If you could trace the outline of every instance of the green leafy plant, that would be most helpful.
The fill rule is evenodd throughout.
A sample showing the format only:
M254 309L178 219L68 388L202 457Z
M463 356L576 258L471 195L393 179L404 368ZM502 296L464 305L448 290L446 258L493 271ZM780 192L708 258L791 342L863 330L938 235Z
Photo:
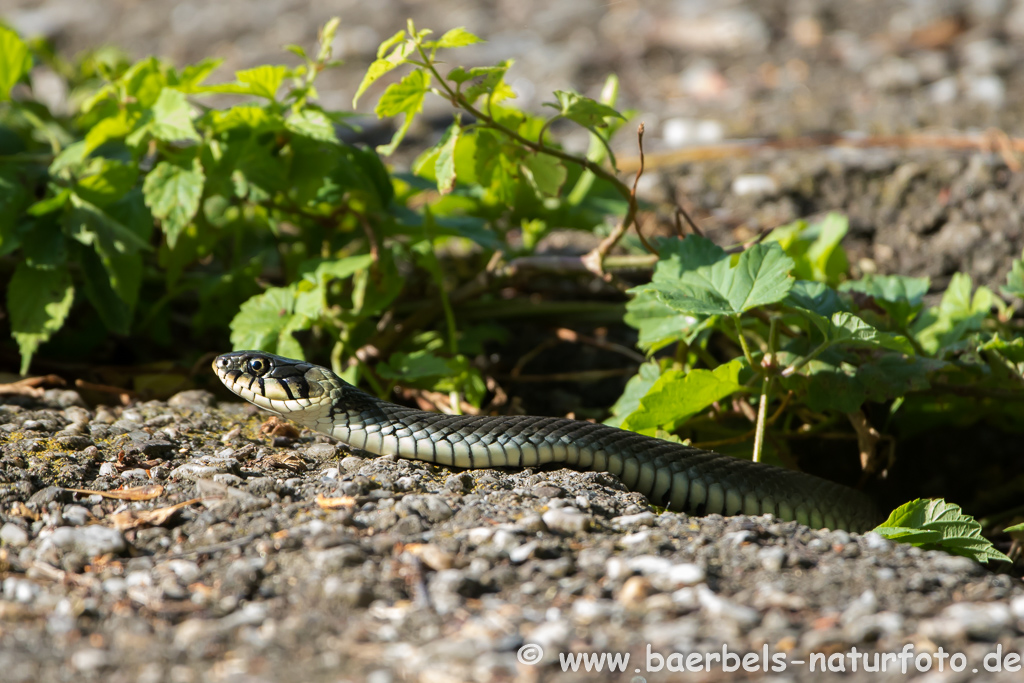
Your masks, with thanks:
M873 530L886 538L928 549L940 549L985 563L993 560L1010 562L1010 558L994 548L991 542L982 536L982 526L970 516L963 514L959 506L937 499L916 499L899 507L891 513L887 520Z

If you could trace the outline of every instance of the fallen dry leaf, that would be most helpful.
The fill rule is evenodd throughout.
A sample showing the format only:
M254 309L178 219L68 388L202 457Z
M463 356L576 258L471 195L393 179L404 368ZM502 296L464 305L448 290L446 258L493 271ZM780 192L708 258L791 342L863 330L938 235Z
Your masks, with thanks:
M328 497L318 493L315 500L319 507L330 510L346 508L353 508L356 504L356 499L350 496Z
M161 485L147 485L139 487L109 491L69 488L65 490L88 495L99 495L105 498L134 501L144 501L156 498L163 494L165 488Z
M270 416L260 427L260 434L264 434L276 437L281 436L296 439L300 436L300 431L295 425L277 416Z
M116 528L123 531L144 525L155 526L163 526L176 513L185 507L203 501L199 497L175 505L151 510L126 510L110 516L111 520Z
M303 472L308 469L306 464L300 456L292 452L281 452L272 454L262 458L260 462L276 468L284 469L295 472Z

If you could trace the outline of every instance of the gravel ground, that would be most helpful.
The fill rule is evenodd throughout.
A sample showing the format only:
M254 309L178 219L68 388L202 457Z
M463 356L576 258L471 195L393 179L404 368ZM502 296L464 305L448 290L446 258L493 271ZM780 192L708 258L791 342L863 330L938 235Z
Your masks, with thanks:
M1006 653L1024 651L1024 588L1017 579L991 573L970 560L891 543L872 533L815 530L766 517L700 518L658 513L609 475L562 470L457 472L424 463L352 454L307 431L260 435L262 417L248 404L216 404L211 394L196 390L126 408L85 409L74 391L51 390L42 399L9 399L1 406L0 567L0 681L65 681L366 681L635 680L675 680L673 654L778 655L788 668L777 680L820 680L810 669L814 653L836 668L847 652L892 653L911 645L913 654L964 653L964 673L934 680L966 680L998 646ZM630 653L627 673L562 672L559 653ZM103 496L118 487L140 489L150 498L133 502ZM892 661L887 675L862 672L853 681L903 678ZM708 681L722 675L718 661Z
M253 409L196 391L123 409L82 404L75 392L48 392L42 399L1 398L0 427L0 681L324 681L679 680L681 673L647 671L660 655L716 652L785 654L791 665L774 680L818 680L809 654L863 652L964 653L965 671L917 673L873 673L844 659L850 680L895 680L923 674L931 681L1016 679L1014 672L986 673L986 653L1024 653L1024 586L961 558L890 544L877 536L818 531L762 518L658 515L610 476L565 471L460 473L422 463L354 456L311 434L262 436ZM347 64L320 83L325 106L346 108L378 42L402 27L407 16L438 31L464 24L490 41L463 52L467 65L516 58L510 78L524 105L537 110L552 89L573 88L594 96L609 70L622 76L622 102L647 123L649 152L743 137L782 137L853 130L868 134L999 129L1024 136L1024 2L1009 0L893 2L834 0L545 2L234 0L0 0L0 16L26 33L50 35L64 55L102 44L119 45L137 57L156 52L181 64L212 55L225 59L225 71L289 59L280 45L313 42L317 26L336 13L345 19L335 48ZM1024 245L1021 177L1012 158L987 151L818 148L652 168L641 181L642 194L658 208L681 202L723 243L781 222L834 209L851 216L848 250L855 270L929 275L938 289L959 269L979 282L997 286ZM562 673L557 655L572 652L631 653L624 673ZM435 101L410 142L411 149L431 142L447 110ZM126 501L67 489L106 490L157 485L146 501ZM59 105L63 93L40 71L36 90ZM526 643L542 646L539 664L520 664L516 655ZM720 661L696 680L724 679ZM1006 481L1023 465L1007 455ZM618 143L623 156L633 148L627 134ZM359 107L372 110L373 91Z

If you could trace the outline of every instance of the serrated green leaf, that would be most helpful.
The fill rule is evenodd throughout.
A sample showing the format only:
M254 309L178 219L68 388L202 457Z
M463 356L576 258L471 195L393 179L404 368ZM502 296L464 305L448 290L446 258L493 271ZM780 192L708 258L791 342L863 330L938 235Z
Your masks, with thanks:
M1009 372L1016 380L1024 376L1024 337L1017 337L1007 340L1001 338L999 334L995 334L992 338L978 345L978 351L983 354L995 373L1004 378Z
M890 514L887 520L873 530L888 538L931 549L941 549L985 563L991 560L1011 562L1009 558L995 548L981 533L982 527L973 517L963 514L959 506L940 499L916 499L899 507Z
M883 348L908 354L914 354L914 348L904 336L881 331L866 322L854 314L844 311L840 311L832 315L829 328L826 334L826 338L838 344L849 346L876 347Z
M18 345L21 358L20 375L27 374L32 357L40 345L46 341L63 326L74 299L74 289L70 275L66 268L46 269L34 268L23 262L17 264L7 289L7 308L10 319L11 333Z
M621 428L653 436L659 428L672 432L688 419L718 401L742 389L738 381L738 374L743 363L738 359L710 371L701 369L691 370L688 374L673 369L662 374L640 401L639 408L622 420Z
M434 168L438 189L442 195L450 193L454 187L456 180L456 174L455 153L461 131L460 123L457 119L449 126L437 147L437 156Z
M1022 258L1013 260L1011 267L1011 271L1007 274L1006 286L1001 288L1001 292L1007 296L1014 296L1024 298L1024 254Z
M961 342L966 335L980 329L982 322L988 315L995 302L995 295L986 286L978 287L972 295L972 281L970 275L958 272L954 274L938 306L927 309L918 315L911 328L911 332L925 351L931 354L936 354L952 347Z
M638 330L638 346L650 355L669 344L679 341L690 342L703 329L707 326L708 318L704 316L696 316L680 313L660 300L654 291L640 289L637 293L626 305L627 312L623 321Z
M400 30L379 45L376 56L379 59L383 59L386 53L394 47L405 41L406 35L406 30Z
M845 306L835 290L823 283L797 279L783 303L790 308L801 309L815 313L824 318L830 318L834 313L844 310Z
M553 93L558 101L557 105L552 103L546 104L559 110L560 115L573 121L587 128L601 127L606 125L606 117L623 119L622 114L609 106L576 93L558 90Z
M740 254L734 267L725 253L713 263L707 263L718 248L702 237L690 236L682 241L677 259L679 274L678 281L654 282L644 289L653 289L661 300L678 312L694 315L736 315L756 307L783 301L795 282L789 273L794 264L777 243L757 244ZM694 268L689 266L701 263Z
M408 130L416 114L421 111L425 95L429 90L430 76L424 69L415 69L405 76L400 82L389 85L381 97L375 109L376 114L381 118L404 114L404 120L401 126L394 135L391 142L387 145L378 146L376 151L385 156L390 155L396 149Z
M447 79L455 82L461 87L468 82L475 81L471 86L461 91L467 102L471 104L481 96L487 94L493 95L501 83L506 73L512 64L513 60L506 60L493 66L485 67L475 67L468 70L461 67L457 67L448 72Z
M247 70L237 71L235 75L238 82L248 87L248 93L273 101L284 80L288 75L289 69L285 66L280 66L264 65Z
M155 138L167 142L173 142L199 140L199 136L192 122L190 106L183 92L169 88L164 88L157 99L152 108L152 120L148 125L149 130Z
M6 101L10 99L10 92L13 87L31 68L31 57L27 46L15 32L3 26L0 26L0 101Z
M483 42L479 37L469 32L463 27L458 27L449 30L434 44L438 48L454 48L461 47Z
M198 210L205 179L202 167L198 159L193 159L190 167L186 167L167 161L160 162L147 176L143 184L143 190L146 204L150 209L154 217L161 220L161 227L166 237L168 245L173 249L180 233L191 221Z
M203 81L218 67L223 63L223 59L213 58L207 58L197 63L185 66L171 84L183 92L188 93L197 92Z
M838 289L844 292L857 292L870 297L889 314L897 328L905 328L923 307L923 298L930 286L930 279L893 275L879 275L869 274L858 280L845 282Z
M220 133L239 127L251 129L255 134L280 130L285 126L285 122L280 115L268 111L264 106L249 104L247 105L237 105L226 110L215 110L210 113L210 127L214 133Z
M244 302L230 324L232 345L234 349L253 349L282 354L286 352L293 358L304 359L303 351L292 335L293 331L306 328L311 322L307 316L295 313L297 289L294 285L287 287L272 287Z
M306 108L289 117L285 124L288 129L294 132L322 142L338 144L338 140L333 123L323 112L312 108Z

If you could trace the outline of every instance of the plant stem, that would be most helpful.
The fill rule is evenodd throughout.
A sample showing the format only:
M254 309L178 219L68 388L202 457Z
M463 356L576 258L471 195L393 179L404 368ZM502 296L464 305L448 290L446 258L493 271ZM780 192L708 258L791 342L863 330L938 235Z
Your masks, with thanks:
M733 315L732 318L737 329L738 340L747 361L752 370L758 374L762 374L758 366L755 365L749 346L745 338L740 317L739 315Z
M764 441L766 422L765 423L771 385L773 378L772 374L775 364L775 354L778 332L778 317L771 317L767 348L767 353L764 360L767 361L767 367L762 368L764 372L759 400L752 460L760 463Z
M755 429L755 437L752 458L754 462L760 462L764 439L766 416L769 399L769 394L772 377L766 374L763 379L761 389Z
M804 367L808 363L814 359L823 352L831 345L831 341L826 340L812 351L811 353L792 364L782 371L781 376L788 377L794 374Z

